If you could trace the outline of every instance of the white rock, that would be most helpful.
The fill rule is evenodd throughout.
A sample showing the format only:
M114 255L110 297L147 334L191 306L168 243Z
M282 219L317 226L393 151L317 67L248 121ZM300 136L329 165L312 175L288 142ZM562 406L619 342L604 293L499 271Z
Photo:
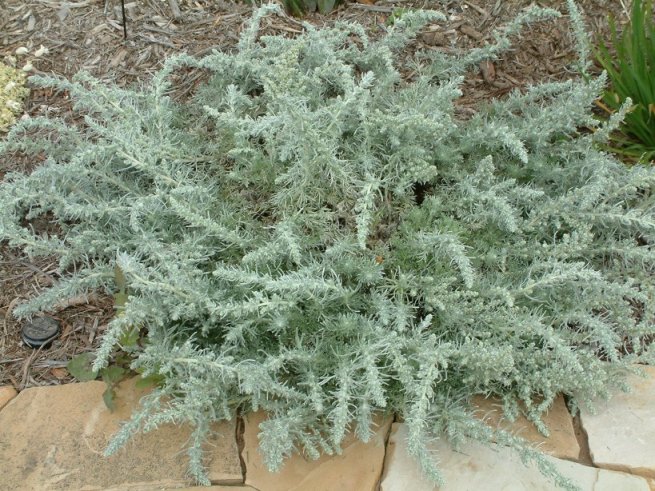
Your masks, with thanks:
M633 389L631 393L618 392L609 402L599 402L596 406L597 412L596 416L581 410L581 422L588 436L590 452L594 465L604 468L625 471L655 479L655 367L643 366L649 377L645 379L635 376L630 378L629 382Z
M50 50L42 45L41 45L39 49L34 53L35 57L41 57L48 54Z
M546 413L542 415L542 420L549 430L551 435L547 438L541 435L533 424L523 416L519 416L515 422L511 423L502 419L502 401L495 398L487 399L477 396L473 398L473 403L477 410L478 416L484 419L486 423L494 428L499 427L516 435L538 446L545 453L557 458L578 461L580 457L580 448L576 437L572 418L566 406L564 397L560 395L555 400L553 404Z
M435 453L435 457L446 481L444 486L437 488L424 477L417 463L408 453L405 442L408 432L406 425L395 423L393 427L387 450L384 475L381 484L381 491L468 491L491 490L516 491L555 491L559 489L542 475L534 466L528 467L522 464L519 457L508 448L495 445L491 447L473 442L467 444L458 452L453 451L447 442L439 440L431 448ZM643 478L623 473L589 467L569 461L548 457L564 476L572 480L584 491L649 491L648 482Z

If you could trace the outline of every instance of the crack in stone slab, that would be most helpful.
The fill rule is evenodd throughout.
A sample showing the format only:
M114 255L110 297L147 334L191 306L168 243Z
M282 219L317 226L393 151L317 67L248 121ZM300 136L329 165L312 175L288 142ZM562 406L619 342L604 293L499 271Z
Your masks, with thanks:
M245 485L247 472L247 468L243 454L245 447L244 433L245 431L245 422L242 416L239 413L236 417L235 432L235 437L241 469L243 482Z
M388 445L392 429L393 423L397 420L397 416L398 415L394 414L392 422L389 427L384 438L384 452L382 458L382 462L381 471L377 481L375 485L375 490L379 491L381 484L383 478L385 473L387 461Z

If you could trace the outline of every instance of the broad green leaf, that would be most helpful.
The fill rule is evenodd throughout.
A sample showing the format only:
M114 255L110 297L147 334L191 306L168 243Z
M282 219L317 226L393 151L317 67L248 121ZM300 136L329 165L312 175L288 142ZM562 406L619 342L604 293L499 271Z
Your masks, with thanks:
M114 365L128 369L133 359L133 356L129 353L127 353L123 351L116 354L114 360Z
M157 374L154 374L141 378L135 383L135 387L139 389L144 389L159 386L165 379L164 375Z
M98 373L91 368L95 357L94 354L90 352L86 352L75 356L68 362L67 369L71 375L81 382L91 381L97 379Z
M101 373L103 379L108 385L117 383L121 381L129 371L119 366L115 365L111 365L111 366L104 368Z
M103 396L103 400L107 408L112 412L114 411L116 406L115 403L115 390L110 386L109 385L105 391L104 390Z

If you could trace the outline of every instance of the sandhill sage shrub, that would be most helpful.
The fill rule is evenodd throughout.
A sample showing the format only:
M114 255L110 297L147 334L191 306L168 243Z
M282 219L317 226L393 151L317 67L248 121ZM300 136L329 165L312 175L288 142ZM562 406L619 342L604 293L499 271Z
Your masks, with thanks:
M349 429L366 442L376 413L398 413L409 427L408 448L435 481L442 479L427 447L431 438L445 434L455 446L467 438L509 445L564 487L572 487L540 454L517 437L489 428L473 415L469 400L476 394L500 396L508 418L523 413L547 434L540 417L560 392L572 397L574 407L617 387L633 364L653 360L646 341L653 333L654 169L628 168L596 147L619 123L620 114L601 127L590 111L606 80L550 82L490 103L466 121L454 115L464 71L509 46L508 37L525 24L556 15L550 10L530 10L498 34L497 43L457 57L429 51L409 60L397 55L425 23L441 20L439 13L412 12L400 17L381 40L372 41L360 26L343 22L325 30L310 27L293 39L258 35L258 24L274 7L258 10L233 53L217 51L199 60L183 55L170 59L146 88L130 89L108 86L81 72L71 81L40 77L31 83L68 91L84 121L75 127L55 119L31 119L18 123L0 149L5 156L18 151L47 158L31 175L11 174L0 187L0 237L34 255L58 254L62 273L59 283L14 310L21 318L48 309L60 299L98 288L113 292L118 270L129 291L128 299L105 333L94 367L103 368L123 333L136 327L148 332L132 365L146 376L157 375L162 380L112 442L107 453L115 452L133 434L169 422L195 424L189 451L191 474L206 484L200 447L213 421L234 418L237 411L267 410L271 417L261 425L261 448L272 471L296 450L312 458L337 451ZM171 75L181 68L205 71L210 79L189 98L176 99ZM31 219L45 215L59 227L49 235L31 229Z

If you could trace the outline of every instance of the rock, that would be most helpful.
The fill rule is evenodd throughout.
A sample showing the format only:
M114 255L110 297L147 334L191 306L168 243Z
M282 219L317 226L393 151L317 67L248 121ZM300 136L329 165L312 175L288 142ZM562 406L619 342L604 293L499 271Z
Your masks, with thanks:
M534 491L557 491L557 487L543 476L534 466L524 466L517 455L508 448L495 445L488 446L475 442L466 443L459 453L452 450L447 442L441 439L431 446L446 482L442 487L437 488L424 477L418 464L409 454L405 443L408 433L407 425L400 423L393 424L385 461L385 470L379 491L452 491L475 490ZM545 457L555 464L562 474L575 482L582 491L649 491L648 482L643 478L623 473L589 467L576 463L551 457Z
M162 425L156 430L145 435L139 434L113 457L105 458L102 454L109 440L119 428L119 422L127 420L144 392L136 389L133 379L122 383L117 389L116 410L112 413L105 407L102 396L106 387L103 382L92 382L26 389L19 394L13 402L0 412L0 461L3 467L0 489L58 490L157 489L188 486L192 484L186 475L188 462L184 450L191 431L188 426ZM235 423L221 423L212 428L218 433L209 441L207 463L211 481L217 484L237 484L243 481L235 435Z
M554 402L552 406L542 419L551 432L547 438L540 434L533 424L521 415L513 424L502 418L502 403L497 399L485 399L481 397L475 397L472 402L480 411L479 416L484 417L486 422L492 427L496 427L500 424L501 428L505 429L531 442L539 445L541 450L554 457L572 460L578 460L580 455L580 447L576 437L572 418L566 406L563 396L560 395Z
M202 487L196 487L174 488L168 488L170 489L174 489L177 491L265 491L263 490L257 490L254 488L247 486L222 486L218 486Z
M194 486L190 487L188 486L180 487L175 485L163 487L159 485L140 484L135 486L130 486L127 490L124 486L105 488L101 491L266 491L264 490L257 490L249 486L237 485L214 485L205 487L203 486Z
M245 484L262 491L375 491L382 473L385 453L385 443L391 424L391 418L376 420L378 424L375 434L367 444L363 443L350 433L344 440L342 447L342 454L332 456L324 455L317 460L313 461L296 454L285 462L279 473L272 473L267 470L258 447L259 424L267 418L262 411L248 415L245 419L244 448L242 455L246 469Z
M102 491L266 491L264 490L257 490L249 486L237 485L215 485L204 487L206 486L186 486L182 487L175 485L164 485L137 484L133 486L131 485L127 488L122 486L107 488L103 488ZM86 491L87 487L83 489Z
M447 44L447 40L443 32L437 31L427 31L421 35L421 40L426 44L430 46L444 46Z
M5 406L17 395L17 391L11 386L0 386L0 411Z
M581 422L588 436L591 458L596 466L609 469L621 470L655 479L655 367L641 366L649 377L645 379L633 375L628 381L632 388L630 394L621 392L614 395L611 400L596 403L597 415L592 415L586 411L581 411Z

